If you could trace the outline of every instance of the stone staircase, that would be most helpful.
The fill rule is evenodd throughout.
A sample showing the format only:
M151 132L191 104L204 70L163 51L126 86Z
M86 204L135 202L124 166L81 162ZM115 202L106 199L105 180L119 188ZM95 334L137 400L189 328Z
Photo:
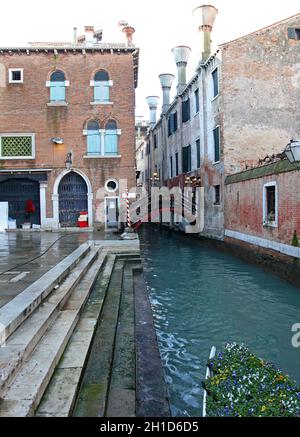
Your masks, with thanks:
M138 248L134 247L109 247L109 243L97 246L90 242L81 246L68 257L0 310L0 322L2 326L0 356L0 417L24 417L28 416L53 417L83 416L88 417L115 417L119 416L132 417L136 415L136 400L138 396L135 327L135 298L134 277L142 271Z

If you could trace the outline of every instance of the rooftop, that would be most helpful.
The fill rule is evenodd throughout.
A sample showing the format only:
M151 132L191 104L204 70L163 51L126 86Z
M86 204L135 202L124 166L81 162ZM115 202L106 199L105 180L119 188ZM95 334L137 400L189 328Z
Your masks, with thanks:
M220 44L219 47L223 48L223 47L239 41L243 39L259 33L264 32L267 30L277 26L294 19L299 18L300 20L300 13L298 13L294 15L279 21L271 24L263 28L257 30L245 35L230 41L226 43Z

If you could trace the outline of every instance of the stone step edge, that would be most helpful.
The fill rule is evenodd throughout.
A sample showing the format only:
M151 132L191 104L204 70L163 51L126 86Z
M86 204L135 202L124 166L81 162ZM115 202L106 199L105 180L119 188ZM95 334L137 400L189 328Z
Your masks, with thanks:
M70 271L91 249L93 243L88 242L83 244L74 251L57 265L28 287L11 301L0 309L0 346L3 345L8 338L29 316L50 293L52 290L64 280Z
M3 360L0 364L0 398L4 396L8 386L12 381L22 364L30 355L46 331L55 320L60 310L65 304L70 295L80 282L83 277L98 257L99 252L99 248L92 249L88 256L79 262L76 267L80 271L74 272L61 284L66 290L62 293L61 288L53 292L43 304L32 313L30 317L25 320L6 342L6 348L0 348L0 360L2 351L6 353L11 349L13 352L12 357L5 367ZM28 342L22 342L22 337L28 335L28 330L31 336ZM35 327L34 331L31 326Z
M91 317L85 319L85 308L82 312L79 322L72 335L66 348L59 364L56 368L53 377L58 376L60 372L64 374L64 378L63 379L68 389L63 391L65 398L65 409L59 408L59 406L62 401L60 393L57 392L58 388L55 381L51 381L47 389L50 400L51 399L50 403L42 400L36 412L36 417L70 417L72 413L76 399L78 391L93 342L98 320L100 320L106 296L109 286L111 276L114 268L116 257L113 255L107 258L107 262L102 272L101 285L99 286L104 288L102 301L99 305L96 316L92 319ZM94 325L93 329L90 333L90 336L86 338L86 354L84 358L84 363L82 367L75 366L64 367L64 360L71 352L72 344L76 343L75 335L79 332L80 320L89 320L90 322L94 321Z
M75 402L72 412L72 417L82 417L82 411L91 401L92 399L80 398L85 391L87 386L90 386L90 381L85 379L86 371L90 364L90 359L92 365L95 361L95 357L99 359L98 353L96 357L94 348L97 344L101 344L104 349L99 360L98 369L102 360L106 362L104 372L101 377L97 373L97 386L101 386L101 390L97 389L92 397L93 411L99 417L104 417L104 413L106 405L110 378L111 374L111 367L113 358L115 338L117 329L123 279L124 261L119 261L116 256L116 261L113 268L108 287L101 315L97 324L90 350L88 359L85 365L85 372L79 384ZM111 308L109 305L115 301L115 312L111 312ZM110 313L114 315L112 321L108 319L108 308L110 309ZM109 329L112 335L107 338L107 324L109 324ZM115 283L120 283L120 287L116 293ZM117 296L117 300L113 299ZM108 351L106 347L108 343ZM97 413L95 410L96 405Z
M60 318L71 316L69 326L66 335L62 338L58 338L57 350L54 350L53 360L47 363L46 364L46 373L42 377L42 383L37 387L32 399L24 399L18 398L17 402L15 400L12 410L9 414L14 417L19 417L18 412L23 416L32 416L34 412L41 400L44 393L59 362L78 323L83 306L86 304L86 297L84 297L79 303L78 309L70 310L60 311L57 318L57 322L50 327L38 344L32 355L23 365L23 370L29 367L31 360L36 360L38 363L42 362L43 355L43 351L48 340L57 328ZM18 390L18 376L21 377L22 367L16 377L4 398L4 404L11 402L10 395L13 390ZM85 292L85 295L89 296L96 279L99 273L100 266L94 273L88 288ZM41 353L41 360L37 360L35 356ZM0 417L3 416L3 411L1 414L1 403L0 405ZM41 372L37 371L41 378ZM15 407L15 415L13 412ZM24 380L22 379L22 385Z

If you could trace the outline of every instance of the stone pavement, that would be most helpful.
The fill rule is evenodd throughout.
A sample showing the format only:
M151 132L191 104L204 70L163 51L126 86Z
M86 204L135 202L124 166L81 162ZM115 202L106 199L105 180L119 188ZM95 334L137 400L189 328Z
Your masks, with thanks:
M10 301L31 284L40 278L87 240L92 240L116 239L119 237L115 234L93 233L77 233L27 232L8 232L10 233L0 234L0 308Z

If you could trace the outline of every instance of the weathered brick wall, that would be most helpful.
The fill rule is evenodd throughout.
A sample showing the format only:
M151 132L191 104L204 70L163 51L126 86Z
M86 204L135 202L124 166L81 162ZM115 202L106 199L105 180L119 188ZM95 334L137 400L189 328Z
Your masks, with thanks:
M298 239L300 236L300 183L299 172L294 171L269 176L231 184L225 186L225 229L270 240L276 241L280 243L291 245L293 237L294 231L297 231ZM263 226L263 195L264 185L270 182L277 182L278 192L278 227L274 228Z
M288 39L288 27L300 27L300 20L299 16L262 30L223 46L222 51L222 91L224 120L223 133L225 168L226 174L231 174L245 169L245 164L252 165L257 164L259 158L263 159L266 155L281 152L292 137L298 137L300 133L300 126L298 113L300 81L300 41Z
M57 56L52 53L9 54L5 52L0 55L0 61L2 78L0 82L0 133L36 133L36 156L34 160L0 160L1 168L52 168L48 183L47 196L47 215L52 217L52 190L55 179L65 167L66 153L73 151L73 166L85 173L91 182L94 194L102 187L108 178L127 179L129 188L135 186L134 160L135 156L135 123L134 119L135 99L133 58L131 53L112 54L96 52L83 54L61 53ZM88 119L98 119L102 130L110 118L115 119L123 134L119 137L119 150L122 158L83 159L87 152L86 137L82 134ZM49 97L49 89L45 85L54 69L62 70L70 84L66 92L67 107L48 107ZM98 69L106 70L114 84L110 89L110 99L114 105L102 105L92 106L94 88L90 86L90 81ZM24 84L8 84L8 68L24 68ZM54 145L50 139L57 136L64 139L64 145Z

